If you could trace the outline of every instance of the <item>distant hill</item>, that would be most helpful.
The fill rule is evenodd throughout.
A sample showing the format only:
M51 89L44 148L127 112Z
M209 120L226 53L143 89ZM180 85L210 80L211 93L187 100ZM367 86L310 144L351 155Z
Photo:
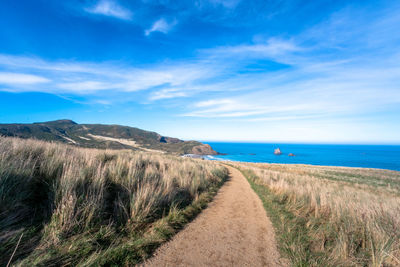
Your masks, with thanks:
M48 141L55 141L83 147L94 148L125 149L142 150L146 151L151 150L156 150L176 154L190 154L207 155L218 154L209 145L194 141L184 141L177 138L162 136L155 132L147 131L137 128L118 125L86 124L78 124L71 120L64 119L53 121L28 124L0 124L0 135L24 138L31 138Z

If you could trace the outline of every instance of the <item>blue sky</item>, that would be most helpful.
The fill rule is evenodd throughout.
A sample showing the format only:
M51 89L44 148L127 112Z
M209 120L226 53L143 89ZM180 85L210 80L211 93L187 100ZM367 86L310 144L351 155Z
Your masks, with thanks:
M342 143L400 143L400 1L307 1L285 0L279 1L209 0L187 1L150 0L132 1L115 0L27 1L2 0L0 4L0 123L33 122L69 118L81 123L100 123L129 125L184 139L242 141Z

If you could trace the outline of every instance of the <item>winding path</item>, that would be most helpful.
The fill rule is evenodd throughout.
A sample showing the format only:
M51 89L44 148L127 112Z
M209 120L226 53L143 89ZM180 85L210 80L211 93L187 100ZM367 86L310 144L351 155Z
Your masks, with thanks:
M228 167L230 172L230 180L222 187L212 203L199 216L172 239L157 250L154 257L145 262L143 266L286 266L285 261L281 259L277 249L272 224L268 218L260 200L251 188L244 176L236 168Z

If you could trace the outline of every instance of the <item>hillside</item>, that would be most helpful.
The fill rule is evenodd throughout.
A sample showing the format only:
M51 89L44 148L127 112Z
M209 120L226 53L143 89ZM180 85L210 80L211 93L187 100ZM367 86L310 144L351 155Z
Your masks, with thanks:
M187 154L210 155L218 154L210 146L196 141L185 141L175 138L163 136L157 133L126 126L116 125L88 124L79 124L70 120L55 120L57 121L44 122L29 124L0 124L0 135L5 136L24 138L32 138L47 141L55 141L88 148L130 149L137 150L156 150L176 154Z

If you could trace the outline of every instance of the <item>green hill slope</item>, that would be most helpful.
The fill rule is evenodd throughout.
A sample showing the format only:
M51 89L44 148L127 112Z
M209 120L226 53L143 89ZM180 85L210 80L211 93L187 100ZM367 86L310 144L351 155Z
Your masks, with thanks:
M201 155L218 154L210 146L196 141L185 141L175 138L163 136L157 133L132 127L117 125L87 124L79 124L70 120L58 120L54 121L29 124L0 124L0 135L5 136L10 136L22 138L32 138L40 140L61 142L82 147L97 148L122 149L145 150L157 150L170 153L179 154L197 154Z

